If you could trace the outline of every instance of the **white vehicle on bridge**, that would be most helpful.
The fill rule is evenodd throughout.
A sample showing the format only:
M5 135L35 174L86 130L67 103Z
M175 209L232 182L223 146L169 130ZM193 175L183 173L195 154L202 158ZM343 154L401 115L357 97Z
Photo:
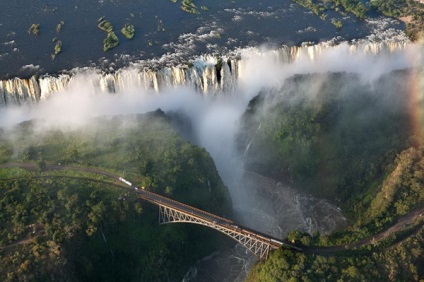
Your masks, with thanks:
M119 180L124 183L131 187L132 185L132 183L128 181L121 177L119 177Z
M283 242L273 239L271 239L271 242L276 243L282 245L283 243Z

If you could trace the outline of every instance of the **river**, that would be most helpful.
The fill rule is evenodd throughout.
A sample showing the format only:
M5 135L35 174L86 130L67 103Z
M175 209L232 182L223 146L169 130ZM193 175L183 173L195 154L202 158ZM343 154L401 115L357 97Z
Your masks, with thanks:
M315 231L325 234L342 229L347 226L347 220L338 207L324 200L305 194L300 193L281 183L269 178L250 172L241 172L237 184L233 183L231 191L233 198L233 205L238 221L244 225L279 238L284 238L290 230L313 233ZM251 268L259 259L240 245L238 244L231 249L214 253L198 262L187 272L183 281L244 281Z
M25 77L35 74L56 74L64 70L85 67L94 67L110 72L139 61L145 61L149 67L154 63L162 66L185 63L202 54L223 54L238 48L263 46L276 47L283 45L294 46L306 42L316 42L332 40L342 41L363 38L375 33L376 26L381 25L382 18L375 17L365 21L358 21L351 15L343 15L333 12L328 12L328 20L324 21L304 8L288 0L249 0L225 1L203 0L197 5L205 6L207 10L198 9L199 14L190 14L183 11L179 2L146 0L79 0L71 1L49 0L36 0L32 1L3 1L0 22L0 66L8 66L0 68L0 78ZM97 27L98 20L101 16L110 21L120 41L120 46L103 53L103 40L107 35ZM135 26L136 34L133 40L125 39L120 33L120 29L126 22ZM54 37L62 42L62 52L52 61L51 56L54 52ZM398 21L386 21L382 30L399 29L403 27ZM29 35L28 30L33 23L41 25L39 36ZM330 21L331 18L342 19L343 29L337 29ZM59 34L55 28L62 20L64 24Z
M2 16L0 20L0 92L0 126L33 118L47 118L66 121L77 117L83 119L96 115L144 112L161 108L166 112L182 110L192 123L194 133L191 141L206 148L214 159L218 169L231 194L236 220L244 225L283 239L290 230L327 233L344 228L347 223L342 211L334 204L296 191L286 185L252 172L244 171L243 160L249 152L247 147L244 155L237 151L235 136L238 130L239 121L249 102L261 89L281 86L285 78L301 72L355 71L368 61L388 56L393 52L402 52L409 43L402 31L402 24L394 20L375 17L365 21L358 21L351 15L342 16L329 11L326 22L289 0L245 1L223 1L203 0L198 14L188 14L180 9L180 3L169 1L114 0L84 1L35 0L30 2L12 1L2 4ZM231 249L214 253L200 261L187 271L184 281L243 281L256 258L238 245ZM102 51L102 42L106 34L96 26L102 16L114 25L121 42L119 46L107 52ZM136 31L135 39L129 41L118 34L121 26L126 23L134 24ZM54 48L53 37L63 41L63 51L54 59L50 59ZM389 70L406 67L406 55L390 65ZM40 23L40 36L27 34L32 23ZM343 28L338 30L328 19L342 18ZM351 67L340 66L338 58L350 57ZM63 29L57 34L56 25L64 21ZM100 99L98 93L112 93L118 95L105 95ZM221 69L215 68L219 61L224 63ZM20 105L23 110L16 110L15 105Z

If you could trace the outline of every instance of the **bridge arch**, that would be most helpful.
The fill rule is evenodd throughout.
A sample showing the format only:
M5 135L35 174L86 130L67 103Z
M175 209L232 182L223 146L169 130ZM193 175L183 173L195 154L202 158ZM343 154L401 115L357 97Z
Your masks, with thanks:
M257 237L253 235L243 233L242 230L235 226L229 226L220 222L216 221L212 221L203 219L193 215L188 214L164 205L159 205L159 224L178 223L189 223L201 225L214 229L228 236L242 245L251 252L261 259L267 259L270 251L273 246L271 241L263 238Z

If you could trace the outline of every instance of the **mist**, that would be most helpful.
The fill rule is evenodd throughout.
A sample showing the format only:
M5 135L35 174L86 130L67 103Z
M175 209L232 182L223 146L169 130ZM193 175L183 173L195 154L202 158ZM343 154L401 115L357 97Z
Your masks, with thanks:
M76 124L85 122L92 116L140 113L154 110L160 108L165 111L182 110L191 117L194 122L214 114L218 115L239 116L245 110L247 103L263 89L281 88L286 79L296 74L327 73L334 73L341 72L358 74L364 83L374 81L383 75L398 70L421 67L424 63L424 49L422 45L412 44L390 51L384 49L380 52L374 53L370 46L352 45L346 43L330 48L318 48L299 53L292 63L283 62L279 50L253 49L240 49L241 68L234 93L224 93L203 97L190 86L177 86L161 89L159 94L151 90L138 87L134 84L128 86L114 95L104 95L99 85L95 82L99 74L94 71L81 71L76 74L67 88L52 95L48 99L42 100L36 105L0 108L0 127L8 127L23 121L33 119L44 119L54 123L55 121ZM233 120L225 124L234 128Z
M287 87L286 80L295 75L304 74L350 73L359 76L361 83L370 85L383 76L398 70L423 67L423 46L411 45L390 51L373 52L368 48L342 44L335 47L317 50L313 53L300 53L292 63L283 62L278 51L262 49L245 49L240 51L241 63L236 86L232 92L206 96L199 94L192 86L184 85L163 88L159 92L130 85L114 94L103 94L99 85L93 82L98 73L87 71L77 73L67 87L34 105L0 107L0 127L10 128L19 123L28 120L37 120L35 128L41 131L51 128L72 129L89 124L91 118L103 116L139 114L161 109L167 113L181 113L190 121L192 130L192 142L207 149L216 163L219 173L228 187L232 198L237 219L247 226L271 233L275 236L282 237L292 228L311 231L318 229L322 232L329 232L336 228L335 223L319 223L312 214L305 214L305 209L299 206L300 196L287 188L277 195L267 193L261 198L253 184L252 175L245 177L243 160L246 156L237 149L236 137L240 129L240 119L247 109L250 100L262 91ZM317 79L313 85L316 90L306 92L312 104L317 98L321 81ZM342 217L335 207L329 207L336 216ZM280 206L280 210L275 210L272 206ZM292 218L293 223L287 223L288 218ZM270 196L275 203L270 205ZM283 208L282 201L286 201Z

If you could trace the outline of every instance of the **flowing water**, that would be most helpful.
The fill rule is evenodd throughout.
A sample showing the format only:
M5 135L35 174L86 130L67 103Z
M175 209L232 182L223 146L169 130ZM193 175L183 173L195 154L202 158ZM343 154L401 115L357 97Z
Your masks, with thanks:
M239 222L244 225L279 238L284 238L290 230L295 230L311 233L317 231L323 234L342 229L347 226L347 221L338 207L322 199L318 199L309 195L299 193L287 186L266 177L250 172L242 172L238 184L233 186L232 195L237 195L233 199L233 206ZM201 260L188 271L183 281L244 281L250 269L258 259L238 243L234 248L215 253Z
M148 112L160 108L166 112L180 112L186 116L192 129L191 141L206 148L214 159L220 174L231 194L236 220L242 224L282 239L293 229L311 233L316 230L322 233L328 233L345 227L347 223L340 209L327 201L300 193L272 179L244 170L243 161L250 155L251 138L243 153L238 153L235 137L239 129L240 118L247 108L249 101L262 90L282 87L286 78L301 73L349 72L362 74L364 81L374 80L391 71L422 66L422 47L411 44L400 30L403 26L394 20L378 18L360 22L349 15L343 18L343 28L339 31L328 21L323 21L303 8L287 0L249 1L201 1L209 10L199 10L199 14L187 14L180 9L179 4L168 1L122 1L118 0L82 1L35 0L28 4L21 1L2 2L2 16L0 20L0 87L0 126L10 126L28 119L41 118L53 122L80 123L92 116ZM232 249L214 253L200 261L187 272L184 281L243 281L256 258L238 244ZM105 53L102 49L103 32L97 28L97 20L103 16L112 22L118 32L123 23L132 23L136 29L136 36L133 41L121 39L121 45ZM54 36L63 41L63 51L53 62L50 58L54 45L51 41ZM32 23L40 23L40 34L37 38L26 33ZM54 28L61 21L65 22L62 32L57 33Z
M288 0L246 0L226 1L204 0L197 3L199 14L188 14L180 8L181 2L145 0L78 0L72 1L50 0L33 0L31 1L1 1L0 34L0 57L1 65L0 78L27 77L34 74L57 73L79 67L94 67L110 72L139 61L145 62L149 68L154 64L161 67L187 62L202 54L222 54L237 48L254 47L266 45L276 47L283 45L294 46L306 42L317 42L335 39L339 41L356 39L374 35L376 29L398 33L403 26L399 22L375 18L365 21L358 21L352 16L329 12L328 20L324 21L306 9ZM98 20L101 16L110 21L120 41L120 46L103 53L103 40L107 35L97 27ZM133 40L125 39L119 31L126 22L135 26L136 34ZM62 52L52 61L51 56L54 51L54 37L62 42ZM28 30L33 23L40 25L40 32L38 36L29 35ZM332 17L342 19L343 29L338 29L329 22ZM58 34L56 25L63 21L64 25ZM208 10L202 10L199 6L204 6Z
M268 51L255 48L242 49L237 56L220 57L223 63L219 70L216 66L218 59L214 56L200 56L191 67L169 67L157 70L138 67L134 65L111 74L103 73L94 68L75 69L68 73L55 76L45 75L28 79L18 78L1 81L0 87L0 126L9 126L28 119L41 118L52 122L81 123L93 116L117 114L140 113L160 108L167 112L182 112L189 119L193 132L191 136L192 142L206 148L214 159L220 174L230 191L236 220L244 225L283 239L292 229L311 233L316 230L326 233L343 228L347 222L339 208L322 199L299 193L287 186L257 174L243 170L243 160L251 153L248 147L241 153L237 152L235 136L239 129L240 118L247 108L249 101L258 94L261 89L279 89L287 78L299 73L347 71L364 75L364 81L378 79L384 74L395 70L420 66L421 61L410 61L411 54L422 54L422 48L403 41L377 43L368 41L352 44L321 43L316 45L297 47L285 47ZM186 274L185 281L243 281L256 258L238 245L232 249L212 254L198 262ZM337 61L341 56L348 64L341 66ZM366 66L367 72L361 71Z

